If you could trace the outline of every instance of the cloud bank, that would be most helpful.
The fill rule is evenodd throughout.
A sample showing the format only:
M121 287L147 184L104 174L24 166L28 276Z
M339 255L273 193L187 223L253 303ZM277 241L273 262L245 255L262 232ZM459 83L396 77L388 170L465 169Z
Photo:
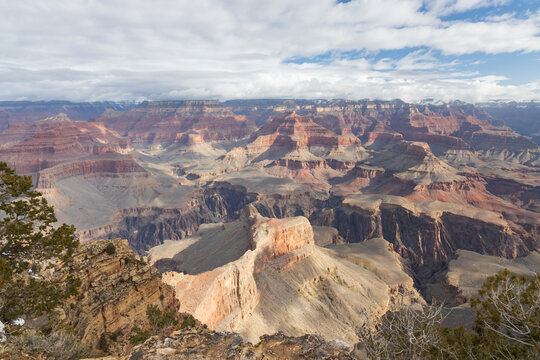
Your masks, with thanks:
M502 72L483 73L470 66L474 61L479 65L486 56L509 53L515 56L533 55L535 62L540 51L540 11L534 6L515 12L510 0L354 0L347 2L328 0L269 0L264 2L240 0L130 0L73 0L23 1L0 0L0 95L0 99L65 99L77 101L197 98L227 99L238 98L400 98L410 102L429 97L442 100L460 99L473 102L499 98L521 100L540 99L540 72L532 73L525 83L516 84Z

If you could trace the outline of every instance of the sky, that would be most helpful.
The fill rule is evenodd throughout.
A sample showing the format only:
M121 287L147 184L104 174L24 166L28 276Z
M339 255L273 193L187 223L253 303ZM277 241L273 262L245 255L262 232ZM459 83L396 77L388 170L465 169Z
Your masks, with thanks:
M0 0L0 100L69 100L74 101L190 99L292 98L319 99L398 99L415 102L431 99L438 101L540 100L540 0L268 0L264 1L222 0Z

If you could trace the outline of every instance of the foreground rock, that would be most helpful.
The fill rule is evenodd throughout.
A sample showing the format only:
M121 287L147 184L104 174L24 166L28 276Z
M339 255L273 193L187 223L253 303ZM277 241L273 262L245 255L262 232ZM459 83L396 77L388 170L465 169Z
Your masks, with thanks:
M310 335L299 337L287 337L280 333L273 335L262 336L259 342L255 345L243 341L239 335L234 333L203 331L192 330L183 332L177 332L168 337L162 338L155 337L151 338L144 343L132 349L130 353L122 357L103 359L114 360L131 360L206 359L248 359L252 360L259 359L338 359L359 359L358 354L351 350L349 346L341 342L326 342L320 336Z
M67 274L77 274L82 282L79 296L71 301L66 308L66 319L73 327L76 335L80 338L82 343L94 348L98 348L100 341L110 343L109 351L121 353L123 347L127 342L131 329L135 326L143 327L147 324L146 309L148 305L157 305L162 309L175 309L177 305L172 288L160 281L158 272L148 265L146 261L131 250L126 240L117 239L110 241L93 241L82 245L73 256L73 266L62 270Z

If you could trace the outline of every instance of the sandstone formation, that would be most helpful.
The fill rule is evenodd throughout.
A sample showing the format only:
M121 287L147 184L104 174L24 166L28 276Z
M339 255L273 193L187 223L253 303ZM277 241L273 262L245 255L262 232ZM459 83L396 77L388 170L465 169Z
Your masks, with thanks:
M67 322L71 325L83 344L96 348L102 336L111 343L111 351L122 352L122 345L126 344L132 328L138 326L143 327L147 325L146 311L147 305L156 305L163 309L175 310L177 306L173 289L160 280L158 272L147 264L143 258L134 254L125 240L116 239L111 241L106 240L96 241L81 245L74 255L72 266L60 270L64 274L77 274L81 280L80 296L71 300L64 308ZM116 341L110 341L109 337L114 337Z
M459 175L457 170L435 156L427 143L415 142L398 142L394 146L379 152L379 154L366 162L367 164L381 168L394 172L394 176L399 179L405 181L410 181L416 184L425 185L433 183L442 183L465 179Z
M455 255L456 250L461 249L473 251L483 254L511 258L515 258L526 255L540 247L538 232L539 222L529 225L526 231L522 225L506 221L502 216L494 212L463 204L458 205L439 201L418 201L410 202L402 197L387 195L357 195L348 197L344 202L344 206L316 214L311 218L314 224L336 227L345 240L351 242L360 242L371 238L380 236L393 244L394 251L409 260L419 283L425 282L436 272L443 268Z
M106 128L103 124L78 121L73 121L64 114L56 115L30 124L22 123L11 124L7 129L0 133L0 160L5 161L20 173L25 174L35 174L38 187L48 188L53 187L54 181L67 177L100 173L145 172L142 168L134 162L132 157L124 155L131 150L130 140L122 138L115 132Z
M538 120L540 117L540 103L531 101L527 103L509 102L493 102L480 104L478 106L491 115L493 118L492 122L499 125L504 125L508 126L520 134L526 136L531 136L534 141L538 144L540 144L540 123Z
M259 300L259 295L254 275L264 269L267 263L286 254L291 257L287 262L294 262L310 254L307 245L313 244L313 232L307 219L301 217L283 220L261 218L253 207L248 206L238 221L225 225L214 225L208 230L212 233L207 235L204 228L190 238L176 244L165 244L166 249L154 248L150 253L153 264L161 271L174 270L163 275L163 280L175 287L179 300L183 303L182 311L191 313L199 320L212 328L232 329L255 308ZM166 256L175 254L171 260L159 259L155 255L157 251ZM169 248L174 245L189 246L183 251Z
M79 120L88 120L98 116L108 109L112 109L120 111L128 109L134 104L130 103L106 102L82 103L75 103L67 101L0 101L0 131L4 129L11 123L29 123L41 120L64 112L69 118Z
M151 263L163 273L163 281L174 287L183 312L189 312L212 329L238 332L251 342L256 342L260 335L282 331L291 337L307 333L318 333L328 340L339 340L354 344L356 340L355 329L365 321L364 313L376 316L397 305L394 297L400 289L406 289L408 303L422 302L421 297L413 289L413 280L403 270L399 256L389 249L388 243L381 239L370 240L361 245L332 245L327 249L314 245L313 231L307 219L302 217L279 219L263 218L252 206L248 206L236 222L202 226L198 232L180 241L170 241L149 251Z
M200 139L197 141L227 140L247 136L253 129L253 125L242 116L238 116L216 101L162 101L160 102L145 102L125 112L108 111L96 119L122 134L131 136L145 141L158 143L162 141L189 141L191 133Z
M285 116L277 117L271 120L250 137L250 142L246 147L247 154L257 162L265 160L290 159L306 161L324 158L332 158L343 161L350 160L358 160L365 156L364 151L360 144L359 139L351 135L339 135L317 124L311 118L299 116L295 112Z

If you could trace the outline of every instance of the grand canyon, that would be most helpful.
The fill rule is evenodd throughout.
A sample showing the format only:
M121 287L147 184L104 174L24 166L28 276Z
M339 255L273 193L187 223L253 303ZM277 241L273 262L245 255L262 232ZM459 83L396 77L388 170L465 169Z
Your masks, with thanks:
M74 305L67 314L81 338L94 346L102 333L133 327L127 319L144 316L144 305L153 302L189 314L215 332L232 331L237 338L222 340L248 344L292 344L306 334L315 334L321 351L346 356L358 340L357 330L368 316L374 318L401 307L437 302L467 313L469 299L475 295L485 278L505 268L527 276L540 271L540 155L538 127L540 112L540 104L492 103L407 103L403 101L341 100L189 100L181 101L146 101L139 103L0 102L0 159L21 174L31 176L36 189L54 206L59 221L75 225L82 248L96 263L88 264L88 255L78 255L75 267L88 278L86 303ZM117 262L96 249L109 239L116 243L117 253L134 260ZM118 293L101 297L94 286L103 286L103 295L117 287ZM122 270L131 280L134 290L122 281ZM279 332L281 339L267 337Z

